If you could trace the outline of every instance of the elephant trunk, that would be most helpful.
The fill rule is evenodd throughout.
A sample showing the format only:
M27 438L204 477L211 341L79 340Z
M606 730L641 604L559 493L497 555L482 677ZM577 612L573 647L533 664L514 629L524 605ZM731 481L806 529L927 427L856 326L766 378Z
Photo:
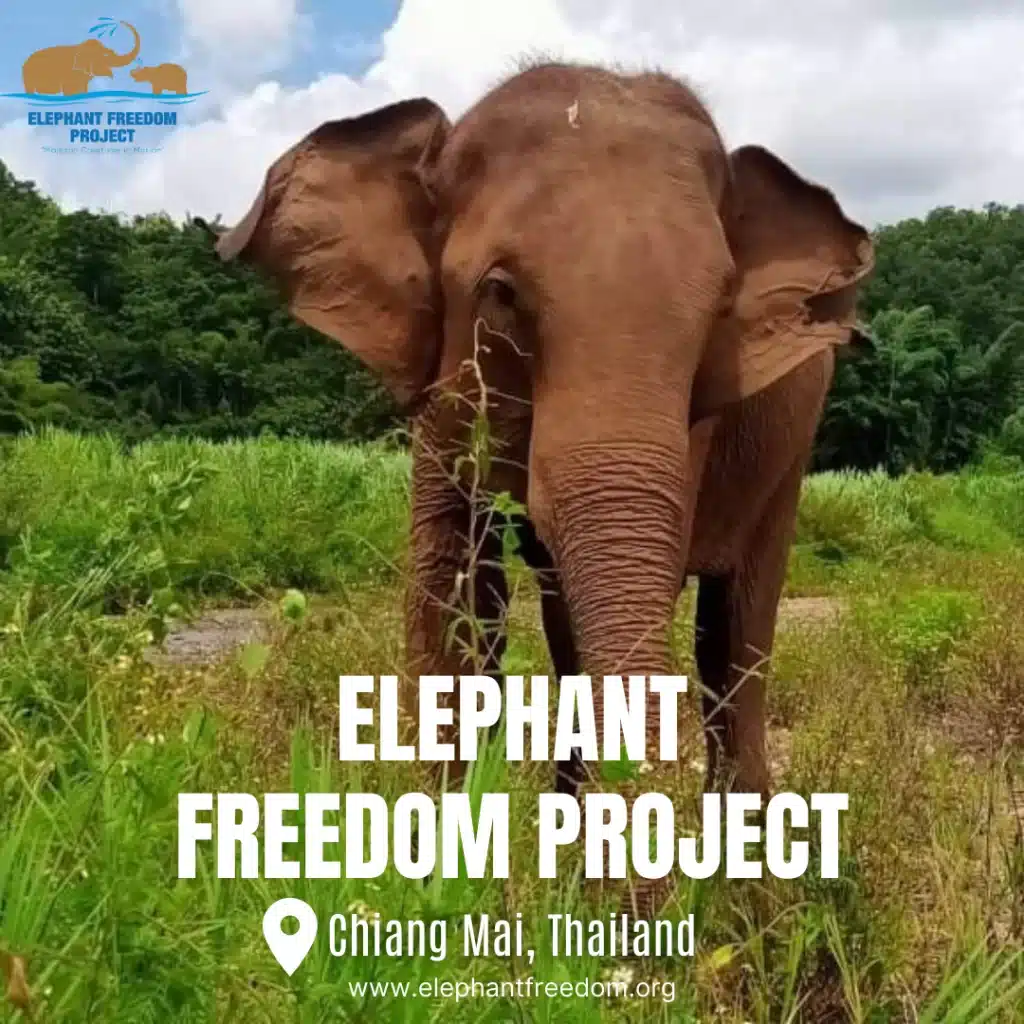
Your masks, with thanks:
M548 512L545 533L550 534L570 611L575 642L584 671L593 677L598 736L603 736L603 676L607 674L671 674L669 634L682 579L686 552L687 462L684 453L656 443L625 442L621 444L603 443L563 450L549 467L538 466L538 478L557 481L556 488L541 501ZM648 760L658 759L661 697L649 691L646 704Z
M120 23L130 30L134 37L134 44L131 50L126 54L110 60L111 67L123 67L133 62L138 56L141 50L141 40L138 32L134 26L127 22L123 21Z
M537 469L531 480L531 517L537 516L538 529L555 556L564 595L569 606L573 637L583 673L591 675L597 739L601 749L605 737L604 675L647 676L645 700L646 773L614 788L630 804L643 789L667 792L674 762L661 761L661 693L651 689L651 676L673 674L669 635L685 566L687 542L688 466L684 433L682 444L631 441L595 443L563 449L549 460L534 453L530 467ZM633 877L621 893L622 911L644 917L654 916L668 893L669 880ZM600 763L583 764L583 792L607 789Z

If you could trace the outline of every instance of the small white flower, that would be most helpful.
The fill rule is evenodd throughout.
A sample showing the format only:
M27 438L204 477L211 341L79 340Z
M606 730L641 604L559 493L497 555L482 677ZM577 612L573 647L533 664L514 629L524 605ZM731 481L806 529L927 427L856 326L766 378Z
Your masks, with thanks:
M633 968L626 966L621 966L612 970L611 979L615 984L627 984L631 983L635 973Z

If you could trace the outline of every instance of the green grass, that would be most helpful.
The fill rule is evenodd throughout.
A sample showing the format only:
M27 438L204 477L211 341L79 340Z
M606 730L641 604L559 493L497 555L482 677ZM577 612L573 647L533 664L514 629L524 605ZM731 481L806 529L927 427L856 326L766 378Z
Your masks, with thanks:
M217 445L201 442L146 443L125 452L116 440L49 432L40 438L6 441L0 449L5 475L0 491L0 569L44 587L80 575L132 549L133 556L113 584L110 599L151 591L157 583L197 594L239 596L267 588L293 586L322 590L356 580L394 579L404 542L408 488L408 458L398 451L282 441Z
M509 881L407 880L390 871L380 879L288 882L218 879L207 857L196 880L176 879L176 798L179 791L374 791L388 798L430 786L424 764L340 764L336 758L338 674L399 670L408 466L404 453L285 442L237 444L157 443L126 452L110 441L56 433L3 443L0 483L0 943L1 1021L15 1020L22 995L39 1021L474 1021L890 1022L1024 1022L1024 812L1016 814L1024 770L1024 484L1021 474L814 477L807 482L787 588L789 595L833 597L847 609L837 620L782 619L769 701L772 757L779 789L850 792L839 880L682 882L673 912L696 915L698 956L631 968L675 985L675 1002L508 998L472 1001L355 997L347 984L370 976L367 961L331 958L322 943L290 980L271 959L261 936L262 913L280 895L300 895L323 915L366 907L388 915L454 919L468 910L523 916L534 938L548 910L585 909L569 857L556 883L535 878L535 795L550 784L548 765L508 765L491 751L467 782L469 789L511 792L512 873ZM153 665L142 653L177 605L241 601L264 604L273 618L266 644L204 667ZM555 961L539 941L536 964L464 958L453 941L447 962L381 960L372 965L374 980L501 982L517 976L572 982L600 979L623 967L611 960ZM548 672L533 588L519 570L507 668ZM670 791L678 812L695 820L703 748L696 703L690 703ZM682 671L692 671L691 594L681 604L676 637ZM277 600L287 586L305 591L310 601Z

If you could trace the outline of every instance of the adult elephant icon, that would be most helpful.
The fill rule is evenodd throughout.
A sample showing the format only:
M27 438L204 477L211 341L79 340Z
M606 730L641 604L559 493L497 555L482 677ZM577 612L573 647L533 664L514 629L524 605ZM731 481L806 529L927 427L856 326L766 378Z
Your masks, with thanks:
M319 126L273 163L251 209L217 243L222 259L242 258L276 280L296 317L344 345L379 373L415 418L412 527L412 581L406 613L411 675L471 672L447 638L455 581L466 582L469 504L451 470L467 434L465 407L479 398L478 377L486 383L491 435L505 444L488 483L525 503L526 558L542 575L544 624L556 674L670 674L669 628L686 576L699 576L697 660L705 688L710 786L727 777L735 789L768 793L762 677L755 670L770 653L800 485L833 371L835 347L862 340L853 325L858 288L875 263L869 233L846 217L832 192L807 180L765 147L726 149L712 118L690 88L661 73L622 75L598 68L551 63L527 67L489 93L453 125L435 102L420 97ZM476 561L476 613L493 623L507 589L487 549ZM658 759L659 696L647 695L650 772L641 779L657 791L673 768ZM561 784L575 789L580 765L559 765ZM598 735L603 735L603 713L595 686ZM492 645L495 669L504 645L499 635Z
M112 78L114 69L127 66L138 57L141 47L140 37L135 27L128 22L121 22L134 36L134 45L127 53L121 54L105 46L97 39L88 39L78 44L49 47L35 51L23 64L23 85L26 93L69 96L87 93L92 77Z

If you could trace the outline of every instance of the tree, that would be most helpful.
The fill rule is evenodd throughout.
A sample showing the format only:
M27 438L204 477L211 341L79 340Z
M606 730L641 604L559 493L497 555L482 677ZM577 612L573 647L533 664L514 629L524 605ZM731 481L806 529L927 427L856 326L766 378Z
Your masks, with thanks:
M46 383L40 380L38 362L29 356L0 364L0 433L17 433L47 425L72 426L81 420L83 412L83 398L72 386L62 383Z
M336 440L362 440L379 436L399 423L394 404L376 377L343 348L294 320L274 290L250 267L219 262L206 229L191 221L181 225L163 213L127 218L81 210L65 214L30 182L20 182L0 163L0 358L9 374L16 360L18 384L6 383L7 418L0 431L14 432L48 414L77 430L106 430L130 440L166 434L227 438L273 434ZM816 447L815 468L956 469L994 444L1016 446L1024 397L1024 208L990 205L979 211L944 208L876 231L877 270L865 291L862 311L878 341L875 351L856 357L841 355ZM35 365L38 384L70 387L42 402L23 376Z

